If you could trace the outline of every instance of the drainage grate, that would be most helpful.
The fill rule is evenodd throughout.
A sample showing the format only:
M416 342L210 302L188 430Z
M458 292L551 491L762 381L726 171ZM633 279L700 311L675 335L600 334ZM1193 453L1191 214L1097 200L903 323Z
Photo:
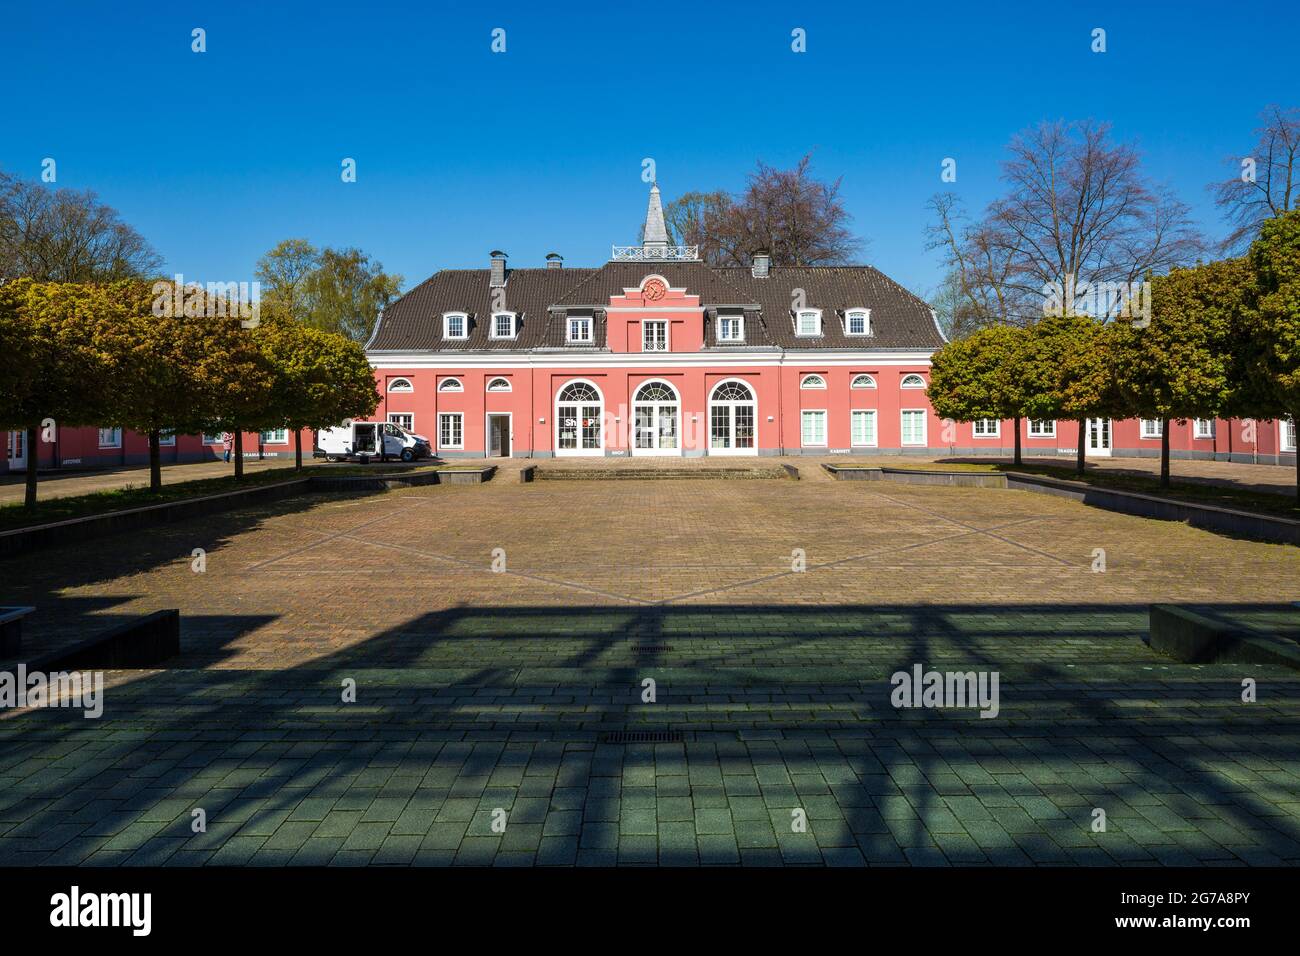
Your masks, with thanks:
M683 741L683 731L619 731L607 733L601 736L601 742L609 744L649 743L675 743Z
M631 649L634 654L657 653L663 653L672 651L672 646L664 644L640 644L638 645L633 645Z

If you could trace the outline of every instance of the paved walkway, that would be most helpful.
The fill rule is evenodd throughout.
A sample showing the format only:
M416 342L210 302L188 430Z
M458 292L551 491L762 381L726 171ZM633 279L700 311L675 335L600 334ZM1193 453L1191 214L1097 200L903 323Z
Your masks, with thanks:
M1021 492L829 481L814 468L807 480L519 482L509 473L484 486L440 486L353 497L315 496L59 549L0 566L12 599L39 606L31 637L49 645L146 609L181 607L184 651L166 671L114 672L101 719L62 709L0 712L0 864L831 864L1300 864L1300 681L1293 672L1244 665L1186 666L1157 656L1140 641L1151 600L1248 605L1300 599L1300 549L1237 540ZM913 666L1000 675L998 716L982 720L974 710L895 709L890 676ZM616 732L679 733L665 742L611 742ZM192 571L192 548L206 549L206 572ZM192 810L205 810L207 832L191 832ZM1242 679L1256 681L1257 702L1242 702ZM1106 572L1092 571L1097 549L1105 550ZM506 570L490 570L498 547ZM355 680L356 703L341 699Z
M39 474L38 498L43 499L78 495L129 487L148 488L150 479L149 467L130 467L79 471L43 472ZM233 463L218 461L161 465L163 483L168 484L233 475ZM0 474L0 505L23 501L25 492L25 473L20 473ZM274 468L293 468L293 460L291 455L289 459L245 459L245 472L249 473ZM304 460L304 466L313 464L309 457Z

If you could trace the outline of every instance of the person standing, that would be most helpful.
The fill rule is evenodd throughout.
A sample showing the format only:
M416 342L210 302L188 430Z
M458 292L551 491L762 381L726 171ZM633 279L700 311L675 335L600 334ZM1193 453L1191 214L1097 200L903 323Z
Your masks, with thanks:
M222 441L224 448L224 461L228 464L231 460L234 435L230 432L222 432Z

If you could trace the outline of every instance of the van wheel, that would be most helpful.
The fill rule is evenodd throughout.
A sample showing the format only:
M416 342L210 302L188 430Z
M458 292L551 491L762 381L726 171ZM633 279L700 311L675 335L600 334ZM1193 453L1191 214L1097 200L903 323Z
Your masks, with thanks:
M326 461L332 463L337 462L339 459L335 456L326 455L325 458Z
M414 460L415 455L413 450L409 448L404 448L401 453L401 460L408 463Z

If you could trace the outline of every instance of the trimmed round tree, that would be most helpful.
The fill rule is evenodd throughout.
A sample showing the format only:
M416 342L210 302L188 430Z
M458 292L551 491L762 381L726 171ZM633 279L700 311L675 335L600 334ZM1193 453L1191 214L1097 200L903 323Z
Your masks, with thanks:
M979 419L1011 419L1014 423L1014 463L1022 462L1021 424L1026 408L1030 354L1028 333L1021 327L1006 325L996 325L983 328L964 338L948 342L932 357L930 386L927 393L936 414L956 421L969 422Z
M1074 420L1078 427L1076 470L1082 476L1086 463L1087 419L1121 413L1111 367L1112 363L1110 328L1101 321L1085 315L1066 314L1058 316L1045 316L1029 327L1029 352L1026 413L1029 417Z

